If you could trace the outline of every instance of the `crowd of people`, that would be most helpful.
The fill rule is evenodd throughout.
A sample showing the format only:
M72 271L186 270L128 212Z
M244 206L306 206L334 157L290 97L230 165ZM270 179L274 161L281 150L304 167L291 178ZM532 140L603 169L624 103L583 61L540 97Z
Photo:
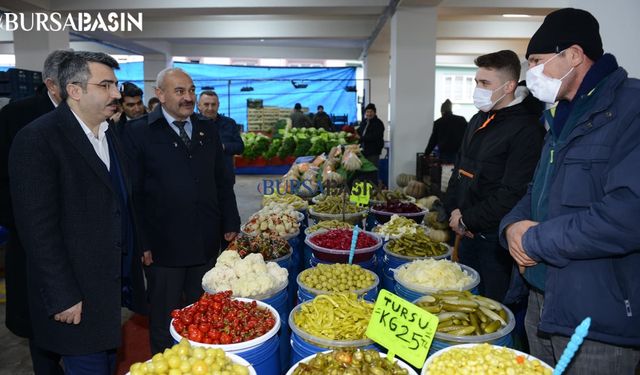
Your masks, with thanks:
M6 267L7 298L6 325L14 334L28 338L35 374L113 374L116 348L121 345L121 306L149 315L151 352L159 353L174 343L167 329L172 310L193 302L200 296L202 275L212 267L223 241L232 241L241 226L234 190L233 156L242 153L244 146L234 119L218 113L220 102L215 91L203 91L197 99L193 79L180 68L166 68L157 74L154 97L144 106L142 89L130 83L118 84L114 71L119 63L105 53L53 51L44 62L42 91L33 97L11 102L0 111L0 162L8 167L0 177L1 225L10 230ZM527 301L525 324L530 353L554 367L576 326L586 317L592 318L590 331L567 372L575 374L633 374L640 364L640 283L636 272L640 266L640 237L634 223L640 208L640 179L632 172L640 162L640 81L629 77L613 55L604 52L597 19L584 10L568 8L550 13L528 43L526 81L520 82L521 64L516 52L504 50L477 57L473 100L478 112L468 121L452 114L451 102L444 103L425 152L429 154L438 146L440 158L454 170L443 198L451 229L459 237L458 259L480 272L479 294L510 304ZM385 127L371 102L357 131L364 157L378 167ZM306 116L298 102L291 113L292 126L332 129L331 119L320 105L313 119Z

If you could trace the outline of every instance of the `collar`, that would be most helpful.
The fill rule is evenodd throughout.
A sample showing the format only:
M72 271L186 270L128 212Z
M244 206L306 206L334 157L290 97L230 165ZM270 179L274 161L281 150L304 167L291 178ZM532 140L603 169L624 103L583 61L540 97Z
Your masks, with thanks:
M177 120L171 116L162 106L161 108L162 114L166 120L170 125L173 125L173 122ZM186 125L191 125L191 121L190 117L187 117L186 121Z
M50 100L52 103L54 107L55 108L59 107L58 106L48 90L47 91L47 95Z
M84 132L88 137L92 137L98 139L100 142L103 139L108 128L108 123L107 121L103 121L99 126L97 138L96 136L91 130L75 112L71 109L72 114L73 114L79 123Z

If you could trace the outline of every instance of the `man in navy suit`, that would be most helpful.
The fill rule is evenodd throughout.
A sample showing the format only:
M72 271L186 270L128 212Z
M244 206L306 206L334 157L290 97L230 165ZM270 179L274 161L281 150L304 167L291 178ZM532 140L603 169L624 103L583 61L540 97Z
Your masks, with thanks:
M103 53L75 52L64 57L60 63L58 76L62 101L56 109L32 122L16 135L9 156L9 170L12 199L16 225L27 256L28 297L34 338L38 346L61 355L66 374L93 374L106 375L114 373L116 348L121 344L121 305L123 301L123 284L138 297L133 300L143 303L143 282L140 262L141 250L133 257L136 242L130 204L130 185L123 152L117 139L108 128L106 120L115 112L119 94L113 69L119 66L114 59Z
M129 123L126 129L127 146L136 165L134 192L137 213L142 220L144 256L148 281L150 304L150 339L152 352L157 353L172 345L173 341L169 333L170 315L172 310L194 302L203 294L201 283L204 273L213 267L219 251L221 237L230 242L239 230L240 220L233 190L233 173L225 166L225 157L219 134L212 121L194 113L195 101L195 87L191 78L179 68L169 68L159 72L156 83L156 95L162 104L150 113Z
M6 247L5 263L6 293L7 297L5 323L8 329L17 336L28 338L30 351L34 373L38 375L63 375L63 370L60 365L60 355L39 348L33 339L28 304L26 265L26 256L22 245L16 231L11 202L8 171L8 159L10 147L18 131L39 117L54 110L61 103L60 89L58 78L58 67L64 56L73 52L61 50L56 50L49 54L45 60L43 70L43 77L44 83L36 95L11 102L0 110L0 164L4 168L0 168L0 224L9 231L9 238Z

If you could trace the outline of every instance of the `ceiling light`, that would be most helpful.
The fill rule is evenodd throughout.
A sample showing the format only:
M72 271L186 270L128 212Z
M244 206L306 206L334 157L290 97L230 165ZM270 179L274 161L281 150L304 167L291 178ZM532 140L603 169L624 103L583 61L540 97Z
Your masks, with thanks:
M306 83L296 82L295 80L291 80L291 82L294 88L297 89L304 89L308 87L308 84Z
M357 92L357 89L355 85L349 86L351 85L348 85L343 89L347 92Z
M241 92L247 92L254 91L254 88L251 86L245 86L240 89Z
M504 14L501 16L508 18L527 18L531 17L530 15L524 14Z

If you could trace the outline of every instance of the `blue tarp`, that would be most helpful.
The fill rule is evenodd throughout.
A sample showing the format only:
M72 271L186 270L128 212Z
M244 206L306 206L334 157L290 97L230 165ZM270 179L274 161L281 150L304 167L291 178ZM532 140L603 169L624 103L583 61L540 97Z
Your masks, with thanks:
M198 96L204 87L214 87L221 100L220 112L230 116L239 123L246 124L247 116L247 99L262 99L264 106L291 108L298 102L304 107L308 107L311 112L315 112L317 105L323 104L325 112L339 116L347 115L349 122L356 121L357 110L356 93L345 91L345 86L356 86L354 67L338 68L301 68L279 67L253 67L182 63L174 63L174 66L182 68L192 77L197 88ZM120 82L129 81L143 87L143 63L124 63L116 73ZM298 84L307 84L307 88L295 89L292 83L292 79ZM242 87L252 87L253 91L241 92ZM145 102L154 94L146 93Z

